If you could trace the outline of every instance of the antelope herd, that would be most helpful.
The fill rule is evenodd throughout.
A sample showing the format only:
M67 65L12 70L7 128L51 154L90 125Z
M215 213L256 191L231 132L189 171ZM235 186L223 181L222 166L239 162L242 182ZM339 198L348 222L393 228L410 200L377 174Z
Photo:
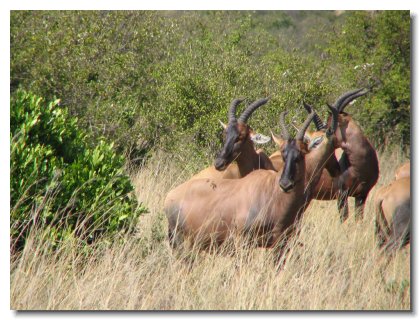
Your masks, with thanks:
M171 247L176 248L187 240L205 249L212 245L219 246L231 235L246 236L242 239L252 239L257 246L268 248L279 246L281 252L286 242L296 231L298 223L312 199L321 200L337 200L341 223L348 218L348 197L355 197L355 221L362 220L364 207L369 193L378 181L379 165L376 152L362 130L344 108L357 98L367 94L369 90L362 88L344 93L332 106L327 103L330 115L325 123L311 105L303 104L309 115L293 139L286 125L287 111L280 114L280 135L271 134L279 150L269 156L254 147L254 143L267 143L271 138L254 132L247 123L252 113L269 101L268 97L249 104L237 119L236 110L243 99L233 99L228 112L228 124L221 123L224 129L224 146L215 159L214 165L203 170L169 192L165 200L164 208L168 221L168 234ZM397 170L394 181L378 190L375 197L375 234L378 245L385 252L391 252L410 243L410 221L411 215L410 192L410 164L406 163ZM312 121L315 125L316 132L307 131Z

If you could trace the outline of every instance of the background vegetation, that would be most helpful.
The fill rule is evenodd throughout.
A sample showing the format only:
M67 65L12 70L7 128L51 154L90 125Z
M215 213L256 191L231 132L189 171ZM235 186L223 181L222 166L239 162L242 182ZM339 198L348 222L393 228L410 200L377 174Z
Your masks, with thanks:
M254 115L250 122L258 130L267 131L278 128L278 116L283 109L295 110L293 119L300 121L303 114L299 107L303 100L313 104L322 114L326 101L331 103L344 91L366 85L376 85L370 95L348 109L378 146L385 142L405 148L409 147L410 91L410 19L408 11L361 11L340 13L331 11L310 12L246 11L159 12L149 11L122 12L72 11L16 11L11 13L11 93L20 87L29 90L49 100L58 97L71 114L78 117L80 126L88 131L91 143L95 144L99 137L105 136L112 140L120 152L125 152L132 160L142 158L154 150L163 148L172 154L188 152L202 163L212 157L220 144L220 126L217 119L226 120L227 106L235 97L246 97L248 102L269 95L272 101Z
M381 258L373 248L373 213L369 207L363 224L339 226L337 214L332 218L324 212L335 213L335 203L315 203L305 216L299 238L305 247L293 243L289 270L279 276L270 262L270 252L257 252L241 248L234 257L223 255L201 257L199 253L186 252L182 260L173 256L166 242L166 221L162 211L163 199L169 190L212 162L221 144L221 127L217 120L226 121L228 104L235 98L244 97L247 103L268 95L271 101L255 113L249 121L253 128L265 134L278 131L278 118L281 111L290 110L289 121L299 124L306 115L301 106L303 101L313 104L322 116L327 116L325 102L332 102L345 91L363 86L372 86L372 93L358 100L346 109L361 126L381 155L381 185L390 181L394 169L410 154L410 16L408 11L287 11L12 11L10 39L11 53L10 87L11 93L11 307L19 309L279 309L406 309L410 307L409 254L401 251L393 262L377 263ZM264 147L268 154L276 149L272 143Z

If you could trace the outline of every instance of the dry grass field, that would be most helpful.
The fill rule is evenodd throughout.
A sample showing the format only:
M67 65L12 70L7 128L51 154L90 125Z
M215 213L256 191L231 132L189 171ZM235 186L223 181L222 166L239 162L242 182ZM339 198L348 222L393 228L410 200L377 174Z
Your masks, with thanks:
M283 270L277 272L270 250L243 248L236 242L234 251L214 253L187 251L173 254L166 239L167 225L163 210L163 202L168 191L192 174L188 169L178 170L175 164L159 154L133 178L137 196L150 209L149 213L142 216L136 233L124 242L118 241L106 247L102 246L89 251L81 250L77 242L64 243L55 253L47 253L48 243L42 239L41 232L34 230L22 254L11 259L11 308L21 310L363 310L409 310L411 305L410 294L410 253L408 248L397 253L395 257L388 261L382 258L375 246L373 227L374 216L372 198L378 188L392 180L395 168L405 160L398 152L386 152L380 156L381 178L369 197L363 222L356 223L352 215L344 224L340 224L335 201L325 202L313 201L303 218L300 233L291 244L291 252ZM349 212L353 215L353 198Z

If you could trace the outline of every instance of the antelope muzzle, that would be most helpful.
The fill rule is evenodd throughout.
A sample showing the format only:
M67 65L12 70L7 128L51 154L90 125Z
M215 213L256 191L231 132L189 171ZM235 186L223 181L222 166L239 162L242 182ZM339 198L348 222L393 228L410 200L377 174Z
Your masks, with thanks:
M217 170L221 171L226 169L228 165L229 164L225 158L219 156L219 157L216 158L215 161L214 165Z
M279 182L280 188L286 193L287 193L291 190L292 190L294 186L294 182L287 178L284 178L282 177Z

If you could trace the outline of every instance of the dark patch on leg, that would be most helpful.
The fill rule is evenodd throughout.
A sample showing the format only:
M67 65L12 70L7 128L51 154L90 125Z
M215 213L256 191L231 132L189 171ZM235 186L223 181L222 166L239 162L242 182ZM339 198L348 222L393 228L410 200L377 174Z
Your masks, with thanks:
M340 216L340 222L342 223L346 221L348 217L349 213L348 212L348 192L346 191L341 191L339 192L338 201L338 208Z
M394 213L392 218L391 229L391 238L385 249L388 251L399 249L406 245L410 242L410 230L411 214L411 210L410 201L407 201L396 209Z
M367 196L368 195L364 195L362 196L356 196L355 199L355 219L356 221L360 221L363 220L364 212L364 208Z
M348 159L348 156L343 152L338 162L340 169L340 170L343 174L350 166L350 163Z
M380 222L375 219L374 227L374 231L376 238L376 243L378 247L379 248L383 247L386 241L384 233L380 225Z
M348 179L349 175L348 171L346 171L339 177L338 182L339 191L338 194L338 208L340 216L340 219L341 223L345 222L347 219L349 214L348 209L348 200L349 192L348 187L346 183Z
M245 223L244 232L248 233L249 232L255 228L255 223L257 218L260 211L258 207L258 209L255 207L251 207L248 213L248 215Z
M265 213L263 211L265 210L258 207L251 207L248 214L244 227L243 234L248 240L250 242L260 247L267 247L271 246L272 241L272 231L274 226L273 222L268 220Z
M168 236L170 245L174 249L183 243L184 229L185 220L182 214L182 208L178 205L173 205L165 210L166 215L168 220Z

